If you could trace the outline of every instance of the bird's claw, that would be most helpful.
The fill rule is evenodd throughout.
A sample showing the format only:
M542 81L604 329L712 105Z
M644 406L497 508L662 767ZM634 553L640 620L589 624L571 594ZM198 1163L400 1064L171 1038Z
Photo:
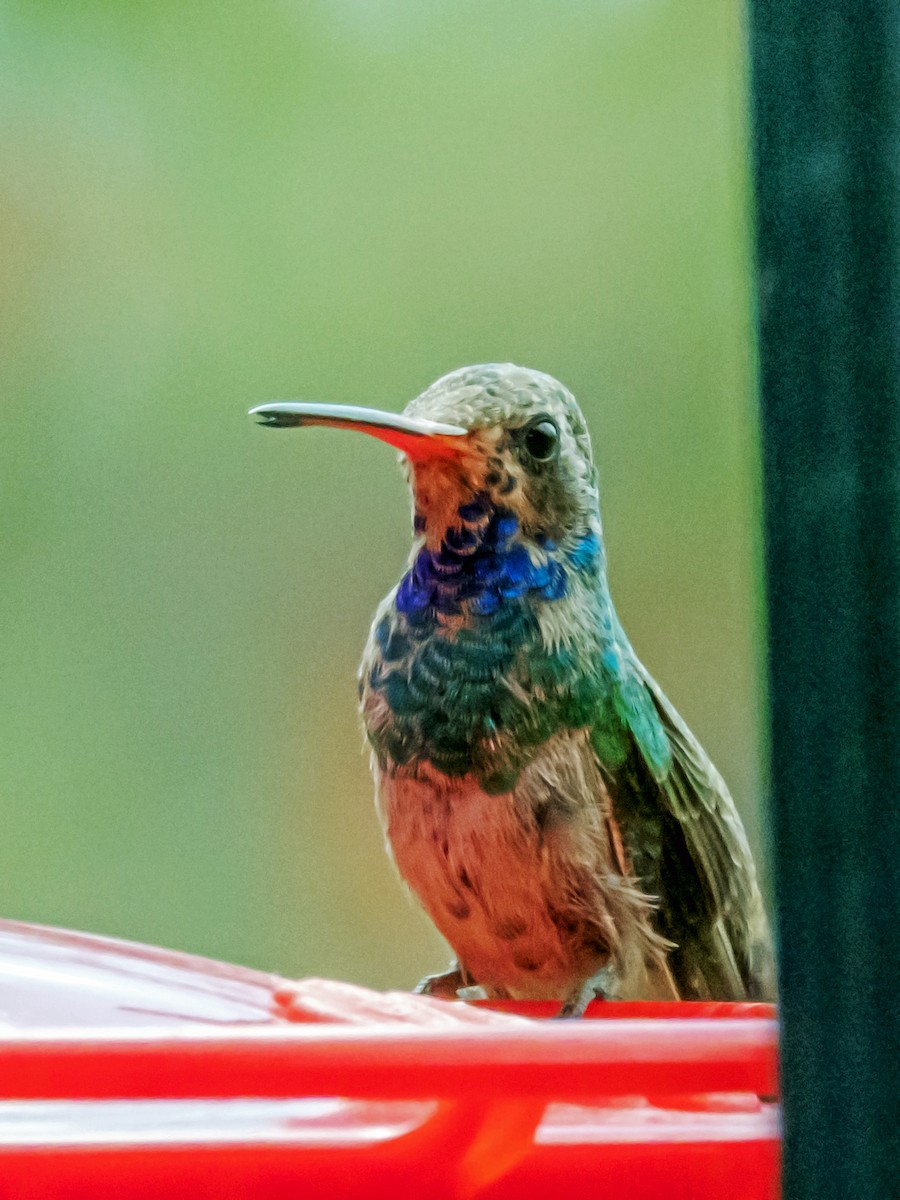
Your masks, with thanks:
M460 990L471 987L471 981L459 965L454 965L445 972L425 976L416 986L413 990L414 994L426 995L444 999L457 999Z
M564 1002L554 1019L564 1019L579 1018L583 1016L589 1004L597 995L603 993L597 987L596 982L592 980L583 985L579 990L571 994Z

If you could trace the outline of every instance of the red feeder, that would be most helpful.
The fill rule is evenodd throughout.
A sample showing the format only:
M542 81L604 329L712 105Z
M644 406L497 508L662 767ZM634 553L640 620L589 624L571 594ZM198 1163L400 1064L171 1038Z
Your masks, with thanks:
M570 1195L603 1193L636 1200L720 1198L754 1200L777 1195L779 1143L774 1009L760 1004L593 1004L585 1021L525 1021L554 1011L551 1004L505 1004L479 1008L316 981L295 985L275 976L149 947L56 930L0 921L0 1197L6 1198L189 1197L428 1197L545 1198L566 1187Z

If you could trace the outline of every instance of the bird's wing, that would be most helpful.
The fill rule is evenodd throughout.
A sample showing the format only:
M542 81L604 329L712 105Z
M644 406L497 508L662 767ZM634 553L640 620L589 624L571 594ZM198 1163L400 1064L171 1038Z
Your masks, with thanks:
M632 653L615 689L615 723L626 730L618 762L606 760L615 814L621 828L633 870L644 889L658 897L657 931L676 945L669 961L683 998L770 999L774 997L774 972L767 922L744 829L724 781L668 699Z
M595 951L599 945L606 948L618 998L672 999L678 994L665 960L669 946L653 927L653 904L631 877L626 852L612 810L611 798L586 729L562 730L547 740L519 776L513 795L527 816L526 826L539 830L543 868L547 873L546 894L576 958L579 942Z

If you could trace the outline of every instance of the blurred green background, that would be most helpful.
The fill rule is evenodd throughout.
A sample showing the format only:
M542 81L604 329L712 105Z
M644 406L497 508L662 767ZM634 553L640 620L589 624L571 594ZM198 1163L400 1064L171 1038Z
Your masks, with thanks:
M734 789L758 849L760 831L758 510L749 269L744 47L740 5L729 0L258 0L242 3L27 2L0 11L0 355L2 359L2 627L0 914L157 942L294 974L334 975L380 986L405 986L445 961L445 949L398 884L383 852L355 704L355 670L372 610L400 572L409 544L407 497L390 450L373 441L326 432L274 436L245 418L248 405L286 396L400 407L440 374L464 363L511 359L556 374L580 397L595 435L615 597L637 649L696 730Z

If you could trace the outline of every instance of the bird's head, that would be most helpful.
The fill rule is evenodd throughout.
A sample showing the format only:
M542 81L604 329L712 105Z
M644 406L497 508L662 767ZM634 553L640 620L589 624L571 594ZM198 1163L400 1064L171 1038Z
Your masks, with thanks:
M416 527L429 546L439 547L449 530L460 527L460 512L475 501L514 515L523 536L529 540L551 540L559 545L598 527L596 476L586 424L574 397L562 384L544 373L508 364L489 364L462 368L445 375L407 405L402 416L357 407L285 402L266 404L252 410L263 425L278 427L320 425L353 429L370 434L401 450L406 459L414 496Z

